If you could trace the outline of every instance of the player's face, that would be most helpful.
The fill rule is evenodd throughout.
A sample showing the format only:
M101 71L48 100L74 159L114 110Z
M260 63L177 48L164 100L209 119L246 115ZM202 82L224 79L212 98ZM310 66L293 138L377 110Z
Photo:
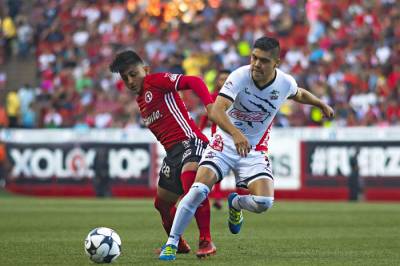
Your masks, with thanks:
M125 69L126 70L120 72L121 77L124 82L126 87L130 90L137 94L142 90L143 81L144 77L148 74L149 70L147 66L139 65L132 65Z
M256 48L252 51L251 60L251 71L253 80L260 85L268 83L274 76L276 66L279 64L279 58L275 58L273 51L266 51Z

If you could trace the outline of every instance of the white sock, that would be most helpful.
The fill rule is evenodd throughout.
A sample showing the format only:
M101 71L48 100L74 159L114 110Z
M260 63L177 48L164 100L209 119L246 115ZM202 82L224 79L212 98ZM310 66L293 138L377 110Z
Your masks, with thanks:
M240 210L244 209L252 212L259 213L266 211L273 206L274 197L257 196L251 195L243 195L245 196L238 195L233 199L232 204L235 209Z
M197 182L192 184L192 186L187 194L183 198L178 205L177 209L171 230L170 235L166 244L168 245L170 244L178 246L180 236L181 236L193 217L197 209L201 203L205 200L208 195L210 191L207 185Z

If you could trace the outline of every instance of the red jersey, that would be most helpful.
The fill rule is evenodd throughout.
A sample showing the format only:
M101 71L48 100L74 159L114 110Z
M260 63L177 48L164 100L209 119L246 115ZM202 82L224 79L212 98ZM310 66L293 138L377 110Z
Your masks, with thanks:
M202 132L207 125L208 119L207 113L200 118L199 124L198 127ZM216 131L216 124L214 123L212 123L211 128L211 136L213 136ZM214 103L219 93L219 89L218 91L214 92L211 95L211 97L212 99Z
M208 143L207 137L198 129L188 112L184 103L180 97L177 91L188 89L190 87L180 84L182 78L191 78L180 74L163 73L149 74L144 78L143 87L137 98L137 102L145 125L150 129L157 139L164 147L167 150L176 144L191 138L198 138ZM211 98L208 93L208 101L207 95L203 95L205 105L212 102ZM185 82L196 88L202 87L197 82ZM204 86L206 91L208 89Z

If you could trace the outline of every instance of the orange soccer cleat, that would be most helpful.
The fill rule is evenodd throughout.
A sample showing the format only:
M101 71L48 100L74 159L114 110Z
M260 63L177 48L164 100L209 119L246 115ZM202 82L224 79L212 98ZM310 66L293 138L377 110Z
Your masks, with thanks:
M189 245L186 241L186 240L181 237L180 241L179 241L177 253L182 254L186 254L190 252L191 251L191 247Z
M199 242L199 248L197 252L196 251L196 256L201 259L202 258L206 258L204 257L215 255L217 250L216 247L211 240L204 239L200 239Z

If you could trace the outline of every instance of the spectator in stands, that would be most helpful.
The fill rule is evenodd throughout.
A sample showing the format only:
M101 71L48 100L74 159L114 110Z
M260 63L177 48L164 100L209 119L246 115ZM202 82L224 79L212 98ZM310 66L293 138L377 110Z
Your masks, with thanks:
M178 5L172 2L166 6L163 2L149 2L145 9L139 2L123 1L105 1L101 2L76 0L64 1L47 0L46 9L42 0L24 1L9 1L12 5L3 4L2 10L10 10L12 14L5 19L6 12L2 14L2 41L6 43L5 50L10 50L10 40L18 38L20 54L24 54L27 42L33 46L38 64L42 94L57 94L68 81L81 98L87 99L86 88L100 88L108 94L123 90L123 85L113 77L107 76L107 65L115 51L123 47L130 47L144 55L144 59L152 64L155 71L169 71L175 73L202 75L208 80L216 71L227 67L231 70L248 61L250 43L265 34L279 39L282 44L282 70L292 73L301 86L320 91L320 95L335 107L340 106L342 115L349 114L348 118L340 119L338 126L369 125L400 125L400 120L396 110L400 108L400 99L385 107L380 104L399 97L400 69L400 23L398 17L400 6L396 1L324 1L320 0L300 1L211 1L199 0L197 5L189 5L187 11L180 10ZM289 103L277 116L276 125L281 126L328 126L332 125L318 121L319 114L308 108ZM198 101L191 101L188 105L188 110L197 110ZM43 125L43 116L38 113L38 125ZM92 96L90 104L96 105L97 98ZM32 7L28 14L25 10L24 5ZM74 125L75 121L66 121L65 125ZM89 108L80 111L86 116ZM116 104L123 107L123 102L117 100ZM112 123L108 126L117 126L121 123ZM325 82L328 86L319 88Z
M8 118L9 123L8 126L12 128L18 127L19 125L20 111L20 100L16 91L12 90L7 93L6 100L6 111Z

